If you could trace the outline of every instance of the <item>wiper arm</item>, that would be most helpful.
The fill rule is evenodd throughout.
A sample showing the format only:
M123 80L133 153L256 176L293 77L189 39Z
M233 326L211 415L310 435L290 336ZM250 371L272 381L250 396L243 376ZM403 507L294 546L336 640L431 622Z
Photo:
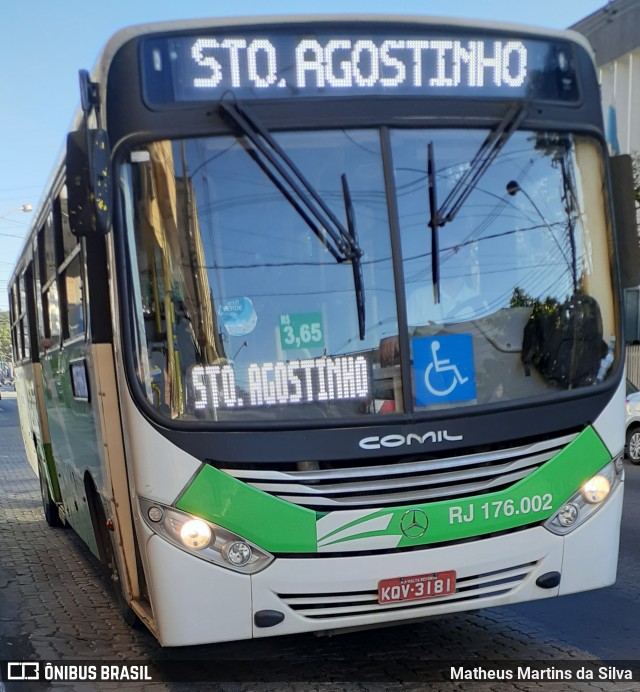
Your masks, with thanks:
M352 246L358 250L351 258L353 272L359 328L359 334L361 342L365 337L365 299L361 257L363 253L359 249L354 210L346 173L343 173L341 177L348 229L352 244Z
M429 224L431 232L432 279L434 298L434 303L439 305L440 299L440 266L439 233L438 231L440 224L437 205L437 195L435 161L433 142L429 142L428 147L427 156L428 193L429 201L430 217Z
M248 152L263 171L281 192L337 261L341 262L360 258L363 253L349 231L345 228L320 195L265 127L243 107L236 102L222 101L220 105L221 112L256 148Z
M437 221L439 226L444 226L447 222L452 221L468 197L475 189L481 178L522 122L526 114L526 109L524 105L512 105L498 125L488 135L471 162L469 167L457 182L437 212Z
M469 196L474 191L483 175L523 121L526 114L525 105L516 105L512 105L495 129L489 133L471 161L469 167L457 181L441 206L437 208L437 194L435 160L432 141L428 146L428 158L427 165L430 214L429 225L431 229L432 264L432 277L434 301L437 305L440 301L440 281L439 228L452 221Z

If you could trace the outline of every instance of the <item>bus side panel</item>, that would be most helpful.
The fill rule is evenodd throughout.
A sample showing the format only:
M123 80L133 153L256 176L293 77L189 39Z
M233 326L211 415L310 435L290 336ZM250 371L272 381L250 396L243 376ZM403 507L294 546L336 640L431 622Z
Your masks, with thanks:
M98 558L99 553L85 492L84 477L85 471L89 471L99 488L103 477L96 425L91 403L91 381L88 382L88 398L73 392L71 364L86 363L86 372L91 372L90 349L84 341L66 344L64 349L51 350L42 357L45 401L51 439L52 454L56 461L61 495L66 517L69 523Z
M145 577L149 586L149 593L154 619L157 612L164 612L163 596L154 595L153 582L156 569L165 570L162 560L154 561L148 556L147 528L140 514L138 497L143 497L172 505L194 477L201 466L201 462L174 445L156 431L143 416L131 398L127 386L122 386L118 391L122 413L122 427L124 450L118 451L111 449L114 435L110 434L105 447L109 446L110 468L118 520L116 528L120 532L124 558L134 597L142 587L142 578ZM94 346L96 369L101 371L100 377L108 392L110 345ZM114 404L109 396L104 396L103 401L105 416L111 423L114 417L106 412L113 409ZM135 574L135 545L136 541L144 575ZM120 510L125 504L132 514L128 515ZM126 498L122 495L124 487L128 489L130 496ZM156 634L161 641L169 634ZM98 348L104 349L98 357ZM177 583L184 583L186 576ZM115 389L115 379L111 386Z
M35 474L39 476L37 451L34 441L39 445L44 445L37 401L37 389L36 378L41 377L39 365L28 362L15 367L14 373L16 394L19 413L20 425L27 459Z
M136 567L135 540L123 436L113 351L111 344L93 344L92 349L94 384L97 393L95 405L96 415L99 423L105 467L104 476L104 486L99 488L100 493L109 500L111 518L115 519L114 526L118 570L126 600L140 596L140 587Z
M52 453L47 414L44 402L42 371L40 363L27 362L15 368L15 382L20 424L26 457L32 469L39 479L42 475L42 480L48 487L49 496L56 504L60 502L60 493L56 463Z

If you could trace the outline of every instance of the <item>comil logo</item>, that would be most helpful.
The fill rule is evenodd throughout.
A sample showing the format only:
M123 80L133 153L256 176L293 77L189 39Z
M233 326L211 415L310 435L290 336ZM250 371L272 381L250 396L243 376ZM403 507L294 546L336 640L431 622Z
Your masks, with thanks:
M8 662L7 667L7 680L25 681L30 680L39 680L39 662Z
M459 441L463 439L463 435L450 435L447 430L439 430L437 431L430 431L422 435L411 433L409 435L391 434L383 437L375 436L364 438L359 441L360 448L367 450L374 450L382 448L392 448L404 446L409 446L413 444L423 445L429 442L437 444L447 441Z

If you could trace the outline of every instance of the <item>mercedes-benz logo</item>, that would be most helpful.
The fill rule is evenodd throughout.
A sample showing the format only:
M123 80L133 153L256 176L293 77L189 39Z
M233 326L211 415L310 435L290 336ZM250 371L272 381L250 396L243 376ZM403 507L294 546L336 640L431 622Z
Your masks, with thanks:
M403 534L408 538L418 538L424 535L428 527L428 519L425 513L419 509L411 509L402 516L400 523L400 527Z

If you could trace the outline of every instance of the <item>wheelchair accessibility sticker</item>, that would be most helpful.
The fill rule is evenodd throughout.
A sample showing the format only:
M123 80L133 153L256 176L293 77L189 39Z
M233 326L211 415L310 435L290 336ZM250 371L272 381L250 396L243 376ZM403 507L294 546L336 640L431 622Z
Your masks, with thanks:
M434 337L419 337L412 339L415 384L416 388L416 404L420 406L448 402L465 401L475 399L476 395L475 373L472 337L469 333Z

